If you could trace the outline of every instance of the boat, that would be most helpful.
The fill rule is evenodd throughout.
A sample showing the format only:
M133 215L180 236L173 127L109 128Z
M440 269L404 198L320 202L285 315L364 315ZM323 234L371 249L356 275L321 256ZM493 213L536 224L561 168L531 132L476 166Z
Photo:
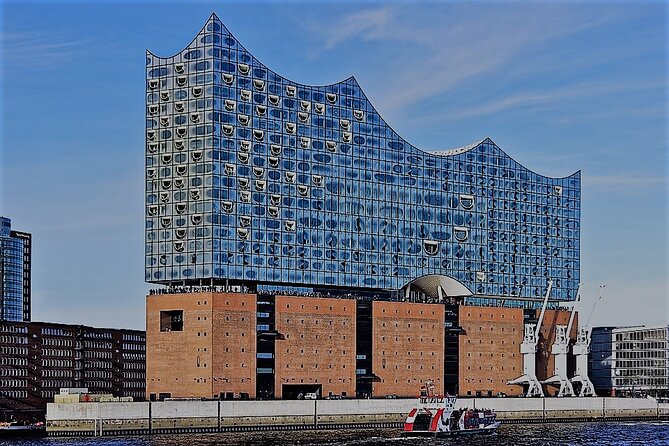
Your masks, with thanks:
M430 382L425 386L421 387L421 392L416 406L410 412L406 419L402 435L407 436L429 436L442 437L466 435L483 435L495 433L500 426L500 422L496 421L496 413L490 409L480 409L456 408L457 397L448 395L444 396L438 396L433 393L434 386Z
M45 424L42 422L34 422L34 423L22 421L12 421L10 422L0 422L0 439L5 438L27 436L40 436L45 434Z

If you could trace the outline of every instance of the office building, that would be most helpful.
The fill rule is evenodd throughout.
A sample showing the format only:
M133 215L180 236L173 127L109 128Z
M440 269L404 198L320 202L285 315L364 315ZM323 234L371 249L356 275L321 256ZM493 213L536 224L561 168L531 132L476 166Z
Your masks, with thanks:
M602 393L621 396L646 395L669 397L669 326L654 327L636 326L633 327L596 327L593 331L590 358L591 367L590 372L593 383L597 389L601 389Z
M11 229L11 219L0 216L0 320L17 321L31 321L31 234Z
M534 319L551 279L553 284L549 307L562 319L561 305L576 298L580 269L580 171L563 178L549 178L521 166L488 138L457 149L425 151L407 142L380 116L353 77L324 87L302 84L286 79L261 63L236 40L214 14L191 43L173 56L161 57L146 51L146 178L145 281L168 288L147 297L148 385L157 398L171 392L177 382L166 387L164 379L204 385L192 392L195 397L229 393L219 383L236 382L244 395L280 397L310 390L291 386L317 383L325 393L368 394L407 393L416 380L433 379L439 389L472 394L514 390L504 383L522 371L519 349L524 323ZM477 347L463 337L478 332L488 308L499 308L490 318L495 341L506 342L501 323L518 329L508 351L516 365L478 346L488 334L476 337ZM326 356L312 364L300 361L294 352L315 352L323 325L333 323L342 368L330 373ZM213 325L212 317L226 318L226 306L244 312L244 332ZM464 367L474 367L473 353L479 356L476 366L485 379L465 383ZM192 376L168 366L176 358L193 366ZM429 369L414 369L420 353L429 357ZM190 345L199 336L202 345L195 352ZM210 314L199 314L206 299ZM349 303L335 306L328 299Z
M0 421L13 418L42 419L48 402L53 402L54 395L59 393L59 388L88 388L91 392L130 397L142 401L145 397L145 332L134 330L95 328L86 326L39 322L22 322L0 321Z
M596 394L600 396L611 396L613 393L613 368L614 364L613 357L613 340L612 331L617 327L596 327L592 328L588 368L590 380L593 384Z

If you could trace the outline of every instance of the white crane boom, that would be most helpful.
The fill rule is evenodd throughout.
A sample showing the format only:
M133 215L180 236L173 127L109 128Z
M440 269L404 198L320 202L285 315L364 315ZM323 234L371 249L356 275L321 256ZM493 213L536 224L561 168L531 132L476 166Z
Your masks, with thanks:
M577 296L572 307L571 313L567 328L567 336L570 336L571 331L576 311L575 312L576 305L580 300L580 292L581 284L579 283L577 290Z
M545 313L547 305L548 298L549 298L553 283L552 279L549 279L548 284L548 288L545 296L543 301L542 308L537 325L535 331L535 340L538 340L541 327L542 323Z
M592 328L591 323L592 325L592 320L599 302L602 301L604 288L607 286L604 284L599 286L599 295L595 302L586 322L585 327L586 332L588 341L588 345L591 336Z

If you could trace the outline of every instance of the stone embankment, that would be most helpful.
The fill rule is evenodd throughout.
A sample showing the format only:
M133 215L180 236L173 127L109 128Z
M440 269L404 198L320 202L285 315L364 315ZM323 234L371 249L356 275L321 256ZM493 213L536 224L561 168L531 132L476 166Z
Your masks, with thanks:
M415 399L365 399L361 400L271 401L181 401L117 403L91 403L47 404L47 434L53 436L67 436L122 435L269 430L360 428L400 428L408 412L417 404ZM669 404L663 404L651 399L596 398L475 398L458 400L458 406L462 407L494 409L503 423L527 423L620 420L646 420L669 419Z

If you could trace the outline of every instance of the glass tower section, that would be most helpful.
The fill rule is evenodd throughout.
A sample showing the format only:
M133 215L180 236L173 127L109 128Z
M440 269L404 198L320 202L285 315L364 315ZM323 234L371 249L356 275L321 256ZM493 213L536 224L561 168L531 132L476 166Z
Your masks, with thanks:
M30 234L15 231L11 231L11 220L0 216L0 320L15 321L30 321Z
M162 284L246 284L250 286L325 288L352 290L399 290L418 278L434 275L455 279L474 296L541 297L553 279L552 299L574 300L579 279L580 201L580 171L563 178L550 178L528 170L507 155L489 138L462 148L432 152L419 149L403 139L380 116L353 77L328 86L311 86L288 80L266 67L241 46L214 14L189 46L172 57L160 57L146 51L146 282Z

